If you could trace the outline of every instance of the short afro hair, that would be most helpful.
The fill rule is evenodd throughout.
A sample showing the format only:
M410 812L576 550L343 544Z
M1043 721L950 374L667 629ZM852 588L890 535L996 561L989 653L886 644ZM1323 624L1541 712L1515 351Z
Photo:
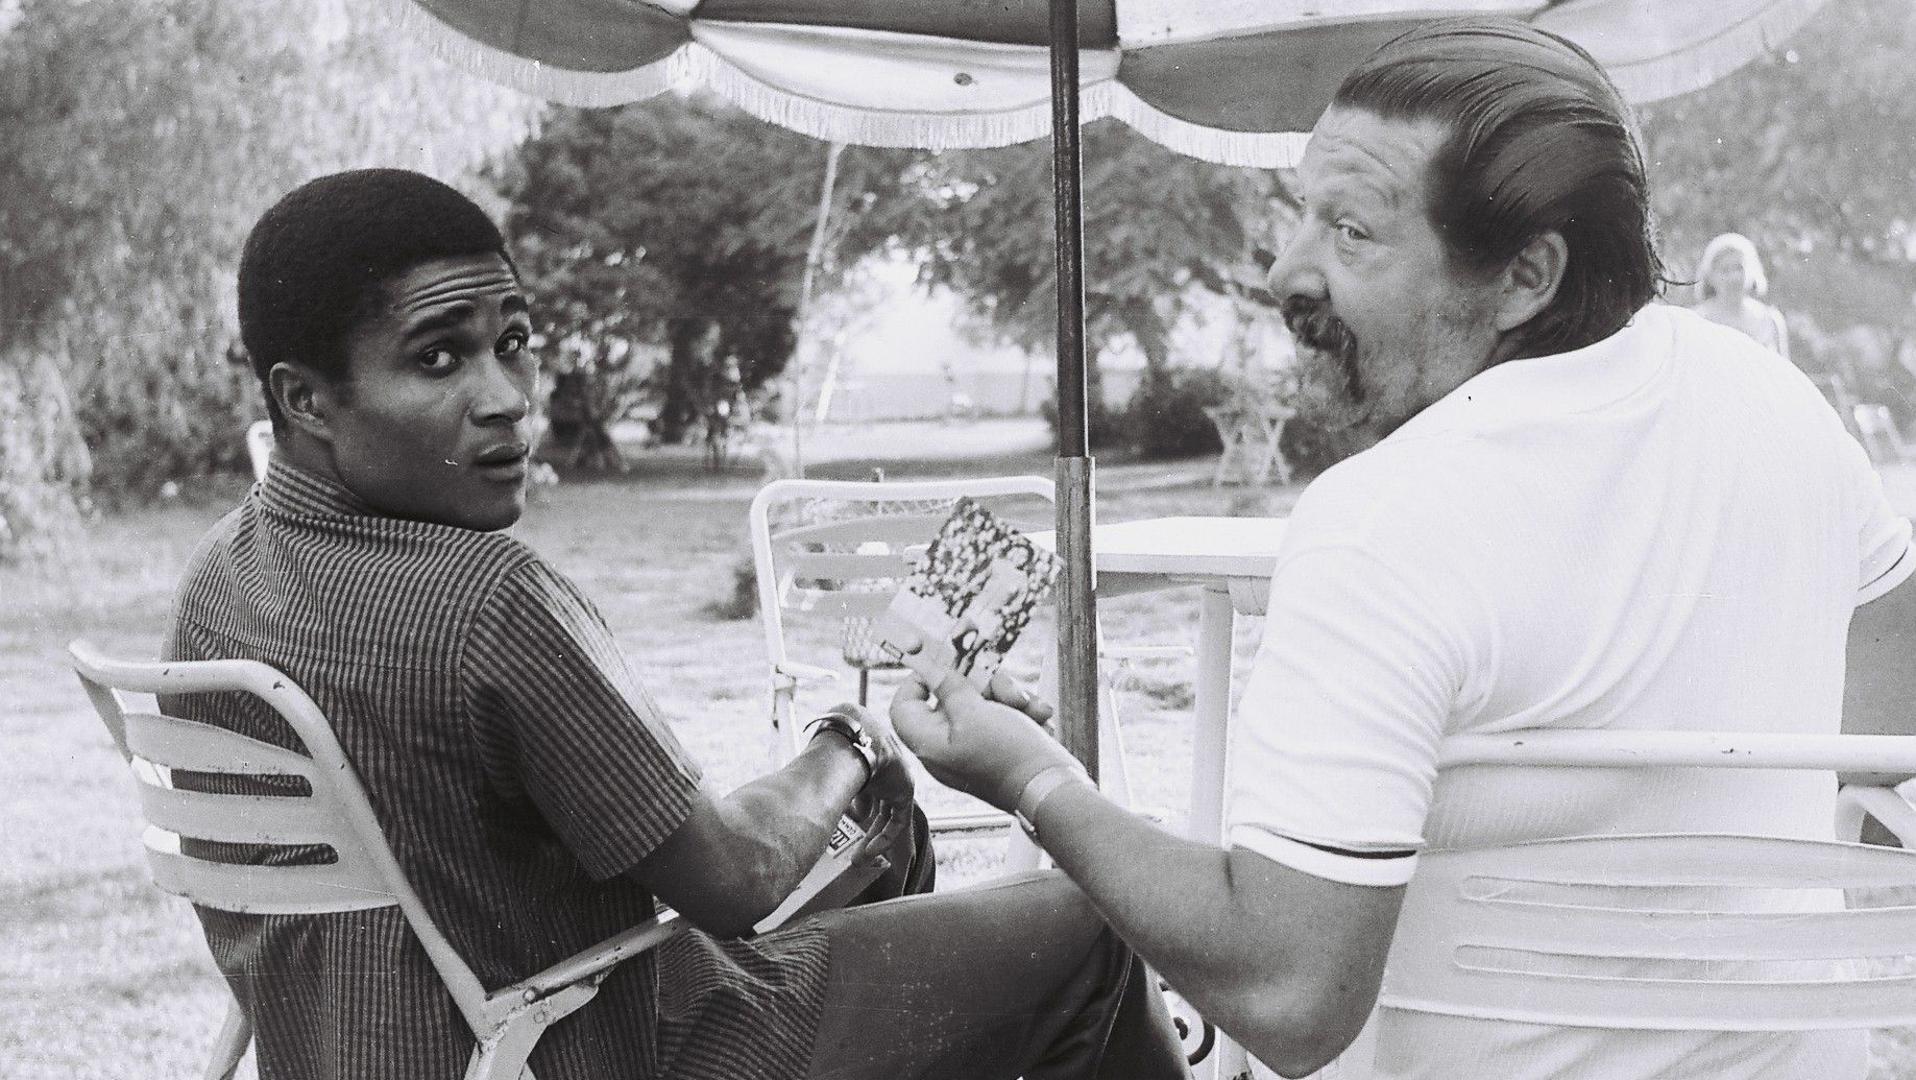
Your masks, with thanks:
M296 362L337 383L347 376L344 342L351 328L377 303L384 283L422 263L449 257L497 254L517 273L498 227L474 201L442 182L409 170L378 168L342 172L314 179L284 196L257 221L244 246L238 273L238 309L242 341L261 384L276 431L284 425L267 376L279 362Z

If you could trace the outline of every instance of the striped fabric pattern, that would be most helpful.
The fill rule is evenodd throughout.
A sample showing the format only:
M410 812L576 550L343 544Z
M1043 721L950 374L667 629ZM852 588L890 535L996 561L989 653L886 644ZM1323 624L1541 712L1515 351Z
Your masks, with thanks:
M700 774L628 668L600 615L569 581L509 536L382 517L336 484L275 459L266 479L200 543L180 590L168 658L249 657L277 666L309 692L330 719L364 783L394 851L433 918L489 990L508 984L655 914L653 897L622 875L685 820ZM262 1080L461 1077L474 1040L397 908L323 916L253 916L199 909L212 953L253 1020ZM552 1027L531 1061L541 1078L802 1076L823 995L829 948L822 932L803 926L741 944L685 934L686 944L622 964L591 1004ZM271 711L243 695L201 695L161 702L165 710L297 749L299 743ZM660 1034L661 983L670 1001L669 1046ZM247 861L302 857L300 851L247 851Z

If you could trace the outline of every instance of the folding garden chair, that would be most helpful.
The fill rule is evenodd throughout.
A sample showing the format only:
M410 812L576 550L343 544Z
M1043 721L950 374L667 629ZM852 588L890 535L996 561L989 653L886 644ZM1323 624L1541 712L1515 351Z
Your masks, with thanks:
M145 821L144 842L151 875L161 889L214 909L255 914L312 914L399 906L477 1040L466 1080L517 1080L544 1029L590 1001L613 966L669 939L681 925L669 911L496 992L488 993L432 920L411 888L329 723L305 691L263 662L233 659L172 663L109 660L83 641L70 645L70 660L120 752L133 768ZM130 708L122 693L168 695L234 692L255 695L285 720L308 750L305 755L209 725ZM246 845L325 845L337 860L319 865L242 865L195 857L182 850L182 839ZM309 794L234 795L180 789L170 782L173 772L305 779ZM207 1077L223 1080L232 1077L251 1039L250 1025L235 1001L217 1039ZM798 910L795 896L780 911Z
M1488 848L1425 852L1408 889L1378 998L1381 1009L1599 1029L1767 1032L1870 1028L1916 1024L1916 807L1893 787L1849 784L1840 793L1833 841L1706 833L1567 837ZM1489 765L1561 769L1675 767L1819 770L1906 778L1916 774L1916 737L1672 732L1530 731L1453 737L1443 745L1441 768ZM1865 814L1873 816L1902 842L1903 849L1854 844ZM1886 890L1887 905L1844 907L1835 890ZM1353 1080L1366 1075L1368 1062L1347 1052L1335 1075Z
M1218 432L1222 448L1213 476L1214 488L1230 483L1265 484L1274 469L1280 484L1289 484L1291 472L1280 446L1284 423L1294 414L1293 410L1274 402L1243 395L1240 399L1220 405L1206 407L1204 411Z
M869 671L894 665L872 643L871 624L901 585L916 556L936 534L957 498L970 496L1015 527L1032 532L1052 529L1055 497L1051 481L1034 475L916 482L777 480L763 487L753 501L749 517L761 614L771 668L771 756L774 764L788 760L802 748L798 699L803 689L836 682L841 673L856 673L862 684ZM1101 778L1107 791L1128 804L1130 787L1110 679L1104 680L1100 695ZM1002 813L933 816L933 828L941 830L995 828L1009 823ZM1120 662L1152 656L1189 655L1189 648L1178 646L1101 651L1101 657Z

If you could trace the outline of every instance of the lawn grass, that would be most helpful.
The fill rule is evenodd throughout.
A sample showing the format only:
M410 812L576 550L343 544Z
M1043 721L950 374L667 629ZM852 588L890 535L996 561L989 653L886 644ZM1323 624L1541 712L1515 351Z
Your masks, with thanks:
M5 855L0 857L0 1076L10 1080L84 1080L197 1075L227 1000L189 910L148 884L134 826L136 810L122 765L63 662L64 642L81 634L118 655L153 655L160 642L174 581L198 537L243 491L238 479L195 490L172 504L99 521L56 565L28 572L0 567L0 793ZM763 765L766 700L763 638L756 619L725 620L708 611L729 594L744 548L745 511L757 481L737 474L715 481L653 476L622 480L579 480L540 492L517 534L575 578L596 602L683 741L722 789L756 775ZM1139 804L1178 812L1186 803L1189 781L1189 661L1146 662L1122 702ZM1161 515L1283 512L1296 492L1211 489L1206 462L1106 469L1100 475L1099 518L1116 521ZM1189 590L1116 600L1102 608L1105 635L1114 642L1181 643L1193 640L1198 600ZM947 881L990 874L1002 840L951 843L940 866ZM1879 1039L1875 1080L1916 1076L1916 1036L1900 1031ZM994 467L1048 473L1044 460L1006 459ZM1240 661L1256 638L1258 620L1240 620ZM926 800L935 808L959 805L959 796L933 793ZM947 462L934 471L971 471Z

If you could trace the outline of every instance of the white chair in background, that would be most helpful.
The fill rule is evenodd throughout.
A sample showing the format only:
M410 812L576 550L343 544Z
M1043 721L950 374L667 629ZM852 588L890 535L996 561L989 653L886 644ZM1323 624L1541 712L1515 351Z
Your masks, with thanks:
M750 522L761 617L770 661L772 759L776 765L799 751L803 719L796 711L801 688L835 682L841 674L855 674L862 684L870 670L893 666L871 646L871 624L901 585L916 556L937 533L957 498L969 496L1021 531L1041 531L1053 528L1055 494L1050 480L1033 476L903 482L777 480L763 487L751 504ZM1107 792L1129 805L1131 788L1110 680L1101 680L1099 725L1101 781ZM934 830L995 828L1009 824L1006 814L984 812L932 817ZM1101 658L1115 661L1190 653L1179 646L1101 652Z

